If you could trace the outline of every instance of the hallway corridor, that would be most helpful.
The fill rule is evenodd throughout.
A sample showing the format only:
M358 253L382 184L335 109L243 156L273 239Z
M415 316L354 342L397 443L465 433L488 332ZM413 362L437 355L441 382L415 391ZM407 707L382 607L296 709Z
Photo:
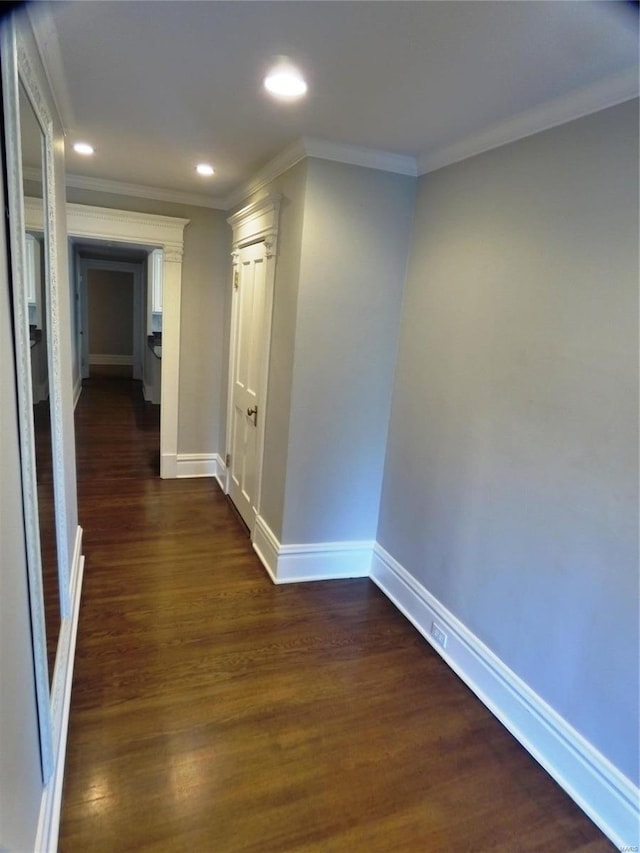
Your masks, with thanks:
M526 851L599 853L615 848L504 729L368 579L274 586L264 572L234 511L213 479L159 480L158 409L143 402L139 382L93 378L86 383L76 410L79 505L86 563L78 633L60 835L62 853L141 851L193 851L197 853L377 853L451 851Z

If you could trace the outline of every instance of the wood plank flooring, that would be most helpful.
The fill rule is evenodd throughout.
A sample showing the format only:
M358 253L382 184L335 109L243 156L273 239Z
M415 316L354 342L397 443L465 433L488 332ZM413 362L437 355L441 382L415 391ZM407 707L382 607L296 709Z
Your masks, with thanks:
M49 682L52 682L60 629L61 617L55 520L55 506L50 409L48 399L33 406L33 414L36 466L36 472L42 579Z
M60 838L60 851L199 851L215 853L271 853L431 851L598 853L615 849L450 670L368 579L274 587L253 553L245 531L214 480L161 480L157 478L158 450L157 412L143 401L137 383L90 379L77 408L79 500L86 566L79 627Z

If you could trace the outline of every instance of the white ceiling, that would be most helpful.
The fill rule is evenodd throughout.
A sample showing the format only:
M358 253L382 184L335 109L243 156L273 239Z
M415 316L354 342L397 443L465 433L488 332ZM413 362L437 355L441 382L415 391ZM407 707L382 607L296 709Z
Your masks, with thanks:
M83 2L36 3L31 6L40 48L55 91L70 143L81 137L95 144L96 156L85 160L68 148L67 169L73 180L102 179L158 189L214 206L227 206L229 194L283 149L302 137L404 155L400 170L420 172L638 94L638 25L635 4L578 0L499 2L383 2L247 1ZM271 57L285 53L298 63L308 78L309 94L298 104L273 102L262 92L261 79ZM194 165L203 159L215 165L216 177L206 180L195 175Z

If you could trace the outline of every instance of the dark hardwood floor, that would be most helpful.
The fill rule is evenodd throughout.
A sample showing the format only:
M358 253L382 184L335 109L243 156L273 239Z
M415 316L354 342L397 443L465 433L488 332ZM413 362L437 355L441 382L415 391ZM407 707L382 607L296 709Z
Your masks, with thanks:
M58 577L58 565L55 520L55 506L52 441L49 400L34 405L33 412L35 456L36 462L36 484L38 499L38 516L40 540L41 568L49 682L52 683L61 622L60 596Z
M243 527L216 483L209 479L161 481L158 477L158 417L155 408L144 403L137 383L92 379L87 383L77 408L79 500L86 564L76 658L60 838L61 851L187 851L225 853L441 851L528 851L597 853L616 849L492 716L368 579L274 587L253 553Z

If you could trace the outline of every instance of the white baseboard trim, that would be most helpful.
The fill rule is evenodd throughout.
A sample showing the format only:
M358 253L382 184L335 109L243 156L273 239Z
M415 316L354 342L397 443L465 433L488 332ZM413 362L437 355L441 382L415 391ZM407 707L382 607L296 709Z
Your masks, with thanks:
M387 552L376 543L373 550L371 578L488 708L612 841L620 848L633 849L639 842L640 812L639 808L640 790L535 693ZM445 649L437 643L431 633L434 622L447 636Z
M143 381L142 384L142 390L144 401L156 405L160 405L161 402L160 397L160 390L158 386L154 385L149 385Z
M277 576L277 567L279 546L279 542L269 527L261 516L257 516L252 535L252 544L255 551L270 577L274 583L278 583Z
M226 494L228 490L227 485L227 468L223 457L216 453L216 461L217 465L215 477L223 493Z
M89 354L89 365L102 365L125 366L132 366L134 362L132 355L102 354Z
M177 478L216 477L220 483L220 469L226 470L223 462L219 454L178 454L176 458Z
M278 583L324 580L346 578L369 577L372 553L374 541L346 541L321 543L286 545L281 545L278 553L277 577Z
M52 684L52 720L54 767L52 775L47 785L43 788L35 847L35 853L42 853L57 850L63 786L71 695L78 623L84 566L84 558L82 554L82 528L78 527L71 570L71 615L62 621Z
M73 395L73 407L75 411L75 409L79 400L82 390L82 379L78 378L74 384Z
M374 541L339 542L281 545L262 517L257 516L252 539L254 548L275 584L347 578L369 577Z
M161 453L160 462L160 476L164 479L173 479L177 477L177 455L172 453L169 454L165 453Z

